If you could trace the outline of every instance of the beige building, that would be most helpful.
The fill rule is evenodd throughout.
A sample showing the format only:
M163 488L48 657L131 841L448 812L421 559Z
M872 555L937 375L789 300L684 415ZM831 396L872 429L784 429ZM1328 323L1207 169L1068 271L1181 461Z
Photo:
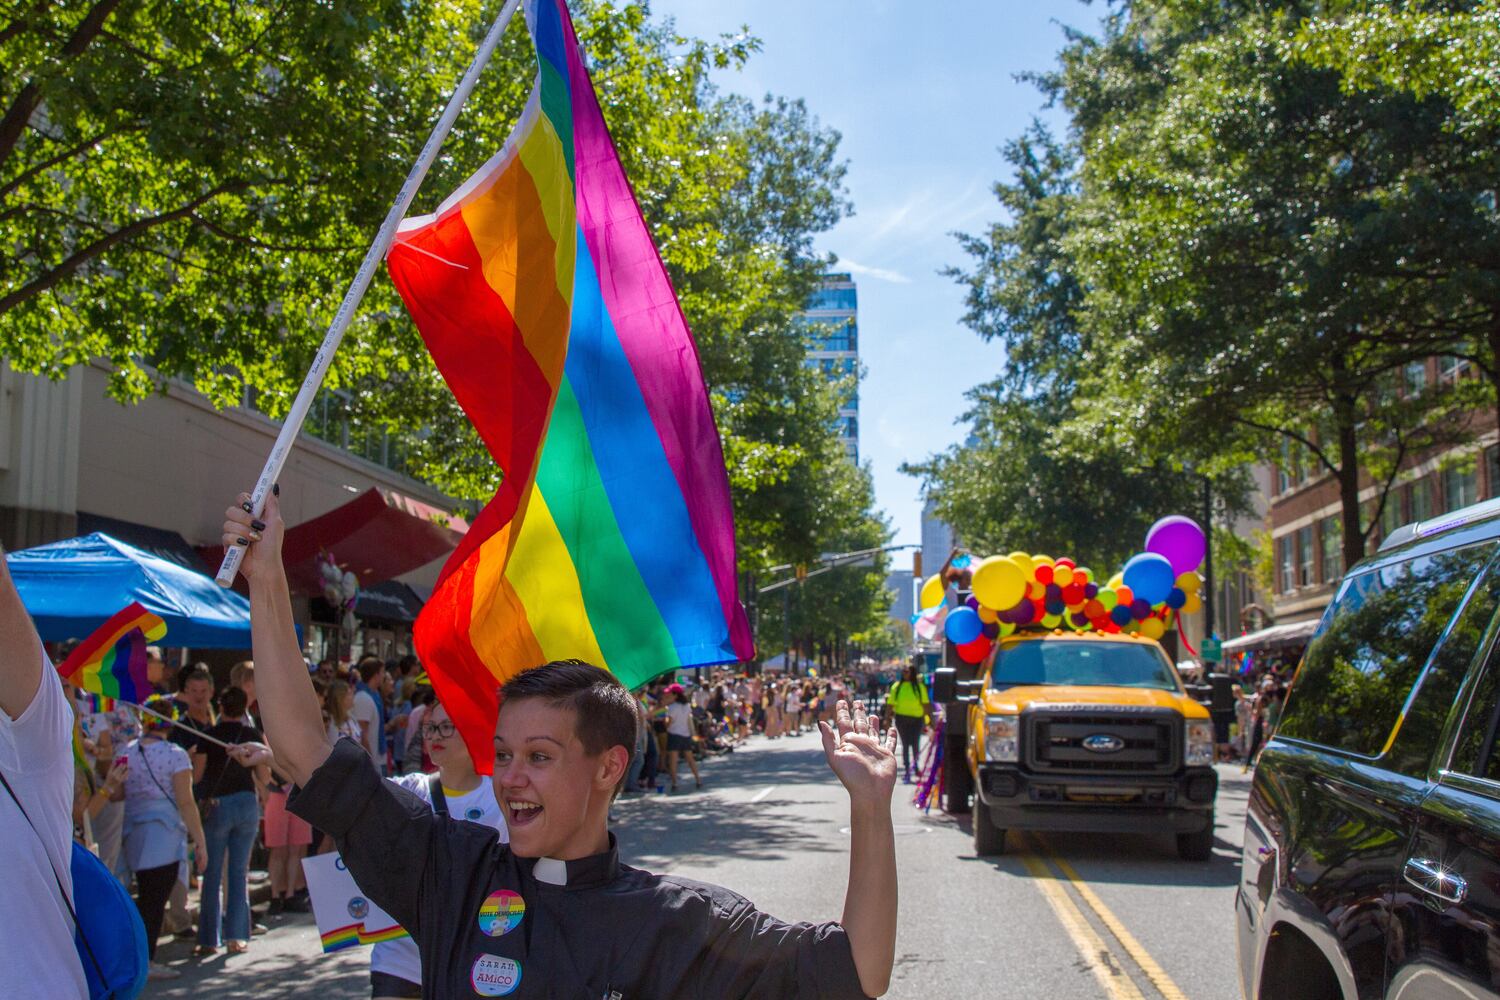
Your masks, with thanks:
M0 360L0 543L13 550L100 530L212 574L218 546L225 508L253 485L281 425L246 407L217 411L206 398L180 382L135 405L124 406L105 396L108 369L102 364L78 367L65 381L54 382L13 372ZM339 420L337 396L325 393L309 426L336 440L333 444L303 430L280 479L282 512L288 528L287 559L297 617L314 660L336 650L343 657L369 652L389 658L410 651L410 620L430 590L446 557L468 526L456 513L470 508L401 473L388 441L363 441L366 458L348 446L347 425ZM338 635L342 615L321 595L316 559L325 552L359 577L362 591L355 609L360 624L353 634Z

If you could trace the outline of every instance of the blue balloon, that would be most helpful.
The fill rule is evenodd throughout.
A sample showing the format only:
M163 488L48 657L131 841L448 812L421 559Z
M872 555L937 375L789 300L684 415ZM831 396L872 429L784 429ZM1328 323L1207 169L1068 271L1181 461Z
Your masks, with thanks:
M1176 577L1171 562L1164 556L1154 553L1142 553L1131 558L1124 567L1123 582L1137 598L1145 600L1149 606L1164 602L1174 586Z
M1181 609L1186 603L1186 596L1185 592L1174 586L1164 601L1170 609Z
M1110 611L1110 618L1114 624L1123 627L1133 620L1133 616L1129 605L1118 605Z
M945 636L956 645L962 645L972 641L981 635L984 625L975 611L967 607L960 607L949 613L945 623Z

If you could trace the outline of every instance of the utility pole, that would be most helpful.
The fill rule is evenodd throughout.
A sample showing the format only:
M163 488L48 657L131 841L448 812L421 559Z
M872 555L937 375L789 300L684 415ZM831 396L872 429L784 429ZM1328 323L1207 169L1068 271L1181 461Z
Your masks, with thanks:
M1203 476L1203 506L1204 530L1206 542L1205 561L1205 594L1203 602L1205 621L1205 638L1215 634L1215 581L1213 556L1212 493L1212 485L1209 477Z

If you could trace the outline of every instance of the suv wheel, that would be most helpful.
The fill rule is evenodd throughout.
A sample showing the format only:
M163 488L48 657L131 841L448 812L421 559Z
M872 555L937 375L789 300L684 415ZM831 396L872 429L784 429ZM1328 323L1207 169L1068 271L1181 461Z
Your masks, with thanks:
M1205 827L1201 831L1190 833L1177 833L1176 838L1178 854L1183 860L1194 861L1207 861L1212 858L1214 838L1214 815L1210 813Z
M990 810L981 803L976 803L972 816L973 838L975 853L981 856L1004 854L1006 830L996 826L991 816Z

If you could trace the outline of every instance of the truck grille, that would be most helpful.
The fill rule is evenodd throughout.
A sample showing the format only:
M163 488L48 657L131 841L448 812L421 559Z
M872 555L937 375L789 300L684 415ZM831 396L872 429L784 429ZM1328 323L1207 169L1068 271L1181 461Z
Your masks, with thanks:
M1032 709L1023 714L1023 737L1026 761L1031 771L1047 773L1120 773L1159 774L1176 772L1180 758L1181 718L1173 711L1152 709L1134 712L1093 711L1083 712L1049 709ZM1084 741L1093 736L1112 736L1124 745L1115 752L1103 753L1085 749Z

